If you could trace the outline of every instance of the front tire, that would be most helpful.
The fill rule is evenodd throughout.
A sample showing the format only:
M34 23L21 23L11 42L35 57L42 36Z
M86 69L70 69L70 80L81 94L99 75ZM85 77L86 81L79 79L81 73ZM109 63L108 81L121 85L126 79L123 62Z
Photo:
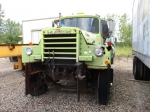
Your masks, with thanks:
M43 85L42 85L37 91L34 87L30 88L30 95L33 96L38 96L44 94L47 90L48 86L45 84Z
M47 91L48 87L44 81L43 79L42 79L38 76L35 75L31 77L30 84L30 95L33 96L38 96L43 94Z
M107 105L109 101L110 87L110 77L109 70L103 70L99 72L98 81L98 103L101 105Z

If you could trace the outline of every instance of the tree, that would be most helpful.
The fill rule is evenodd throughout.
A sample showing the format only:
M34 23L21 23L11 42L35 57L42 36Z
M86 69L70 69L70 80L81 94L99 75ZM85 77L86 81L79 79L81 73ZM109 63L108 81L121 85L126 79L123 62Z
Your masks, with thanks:
M5 28L4 33L2 37L3 43L7 43L16 44L20 41L21 41L21 38L17 37L20 36L22 34L21 27L21 25L20 24L15 22L16 21L10 21L12 20L8 19L5 21L4 30Z
M122 15L119 19L120 23L119 24L120 38L122 42L125 42L123 43L127 46L131 46L132 42L132 26L130 22L128 21L130 20L127 15L128 14L126 14Z
M109 14L103 19L108 20L114 20L116 24L116 27L114 28L116 28L114 32L115 34L116 32L117 36L121 37L119 38L117 38L121 41L120 45L119 43L116 45L123 46L131 46L132 40L132 24L130 23L130 19L128 17L126 13L124 14L121 16L120 16L113 14ZM120 36L118 35L119 32Z
M3 21L4 16L4 12L1 8L1 3L0 5L0 43L2 40L2 36L4 32L4 27L3 29L4 23L4 19Z
M107 14L106 17L103 18L106 20L115 20L113 21L118 22L119 18L119 16L115 14Z
M0 6L0 26L1 26L4 16L4 12L1 8L1 3Z

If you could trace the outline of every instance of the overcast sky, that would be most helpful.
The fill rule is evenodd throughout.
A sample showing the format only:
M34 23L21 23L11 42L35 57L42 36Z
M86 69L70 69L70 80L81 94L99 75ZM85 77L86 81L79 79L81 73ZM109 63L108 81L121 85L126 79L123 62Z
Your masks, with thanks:
M131 19L132 17L132 11L133 1L135 0L0 0L0 4L2 5L2 9L4 9L5 13L5 17L6 19L9 18L12 20L14 20L21 23L23 19L24 20L34 19L43 18L54 17L58 16L59 12L63 14L61 15L72 15L72 13L76 14L78 12L84 12L84 14L98 14L102 17L106 16L108 14L112 14L123 15L125 12Z

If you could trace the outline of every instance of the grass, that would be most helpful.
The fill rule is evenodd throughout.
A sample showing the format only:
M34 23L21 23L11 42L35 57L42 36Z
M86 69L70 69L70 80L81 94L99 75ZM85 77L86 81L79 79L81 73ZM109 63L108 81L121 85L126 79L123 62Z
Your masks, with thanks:
M128 47L124 46L125 47L116 46L115 51L116 56L120 56L118 57L123 56L128 56L132 57L133 56L132 53L132 47Z

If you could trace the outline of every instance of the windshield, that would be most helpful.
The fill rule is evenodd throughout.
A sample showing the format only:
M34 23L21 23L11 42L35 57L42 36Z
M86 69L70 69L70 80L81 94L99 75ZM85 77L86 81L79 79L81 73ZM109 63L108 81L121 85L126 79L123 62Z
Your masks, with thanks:
M60 23L59 23L61 27L77 27L81 29L81 30L85 30L92 33L99 33L99 22L97 18L68 18L66 19L60 20Z

